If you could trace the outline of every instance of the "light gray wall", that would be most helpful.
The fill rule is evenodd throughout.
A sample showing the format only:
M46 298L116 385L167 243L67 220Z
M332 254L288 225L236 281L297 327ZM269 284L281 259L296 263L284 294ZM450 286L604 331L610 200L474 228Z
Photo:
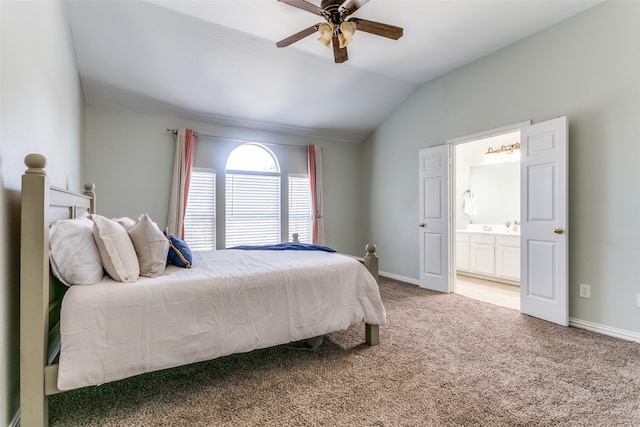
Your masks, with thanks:
M207 134L229 139L238 139L257 142L302 145L313 144L323 146L324 211L326 244L342 252L363 257L366 241L361 238L360 201L360 145L338 141L198 122L170 116L140 114L127 111L86 106L85 161L85 179L96 184L98 212L109 217L129 216L135 218L141 213L147 213L161 226L166 225L170 186L175 148L173 135L166 132L167 128L191 128L202 134ZM197 144L212 144L211 138L203 137Z
M570 19L422 86L364 142L363 190L366 195L363 208L371 213L364 232L378 244L382 271L417 280L418 274L418 149L444 144L446 140L531 119L534 123L566 115L569 121L570 285L570 317L636 333L640 333L640 308L636 308L636 295L640 290L636 265L640 256L640 228L636 224L640 201L638 194L640 147L637 128L640 106L640 2L608 1ZM591 284L591 299L578 298L579 283Z
M69 32L59 1L1 1L0 5L1 25L1 94L0 181L2 188L0 195L0 216L2 231L0 250L0 388L0 425L9 425L19 407L19 233L21 176L25 169L23 161L25 155L32 152L42 153L48 158L47 172L52 185L79 191L82 123L82 96Z

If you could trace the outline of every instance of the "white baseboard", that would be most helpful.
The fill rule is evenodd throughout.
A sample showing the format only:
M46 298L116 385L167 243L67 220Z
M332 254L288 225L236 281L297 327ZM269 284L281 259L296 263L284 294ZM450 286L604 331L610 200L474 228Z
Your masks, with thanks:
M410 278L381 271L380 270L379 275L386 277L404 282L411 283L409 284L419 285L419 280L418 280L414 278Z
M20 425L20 411L18 408L18 410L15 414L11 422L8 427L19 427Z
M621 339L640 343L640 333L633 332L587 321L569 317L569 325L573 327L584 329Z

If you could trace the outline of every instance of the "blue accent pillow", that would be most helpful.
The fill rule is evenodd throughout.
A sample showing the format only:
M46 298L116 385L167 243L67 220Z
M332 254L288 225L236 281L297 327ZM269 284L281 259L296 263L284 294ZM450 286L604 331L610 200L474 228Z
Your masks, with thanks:
M167 263L180 267L187 268L191 268L193 258L191 251L186 242L172 235L167 236L170 246L167 258Z

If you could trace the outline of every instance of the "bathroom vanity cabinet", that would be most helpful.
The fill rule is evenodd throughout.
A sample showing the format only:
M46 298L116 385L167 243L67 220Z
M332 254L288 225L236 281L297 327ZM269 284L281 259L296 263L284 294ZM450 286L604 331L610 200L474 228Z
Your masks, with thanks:
M458 273L513 284L519 284L520 276L520 235L515 233L482 231L456 230L456 268Z

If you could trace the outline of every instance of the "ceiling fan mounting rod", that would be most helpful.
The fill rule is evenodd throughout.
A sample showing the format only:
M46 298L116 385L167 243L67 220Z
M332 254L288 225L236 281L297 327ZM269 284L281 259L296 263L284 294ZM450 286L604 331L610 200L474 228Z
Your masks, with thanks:
M325 11L321 12L317 14L319 15L327 21L330 22L331 20L331 15Z
M326 15L323 14L326 20L331 23L335 26L339 26L346 16L346 13L348 13L348 9L343 8L343 9L340 8L343 3L343 0L323 0L321 4L321 8L326 12Z

